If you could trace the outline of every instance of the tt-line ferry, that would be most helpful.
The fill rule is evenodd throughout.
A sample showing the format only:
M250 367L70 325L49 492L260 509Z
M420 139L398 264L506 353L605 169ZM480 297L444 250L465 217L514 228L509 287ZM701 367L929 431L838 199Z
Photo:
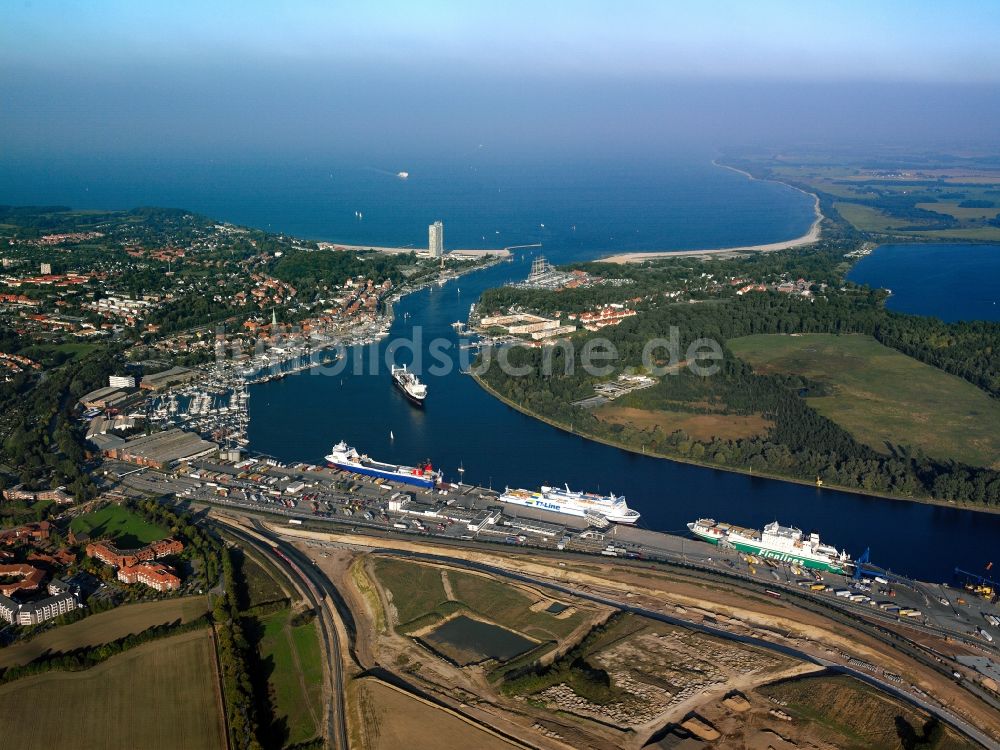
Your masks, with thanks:
M341 441L333 447L330 454L325 457L327 462L336 468L368 476L377 477L425 488L434 488L442 479L441 470L435 470L429 461L417 466L407 466L386 463L374 460L365 454L361 454L354 448Z
M571 491L568 486L564 489L542 486L538 492L521 489L507 489L498 499L502 503L534 508L551 512L580 517L602 517L611 522L623 524L635 524L640 516L639 512L628 507L624 497L618 497L612 494L605 496L589 493Z

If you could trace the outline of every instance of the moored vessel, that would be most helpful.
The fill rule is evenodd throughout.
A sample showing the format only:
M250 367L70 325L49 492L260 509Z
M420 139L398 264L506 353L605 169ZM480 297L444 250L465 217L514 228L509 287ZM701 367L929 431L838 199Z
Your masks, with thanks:
M435 470L429 460L416 466L409 466L393 464L377 461L347 445L344 440L333 446L330 454L325 457L329 464L339 469L360 474L404 483L426 488L434 488L442 479L441 470Z
M613 494L605 496L589 493L571 491L568 486L561 488L542 486L539 491L507 488L499 498L502 503L538 509L556 513L586 518L597 526L598 517L610 522L625 524L635 524L640 516L639 512L628 507L624 497L618 497Z
M838 573L845 573L854 566L846 551L838 551L835 547L821 543L819 535L814 532L807 535L797 528L781 526L777 521L764 525L763 530L751 529L709 519L700 519L687 525L692 534L710 543L731 547L743 552L806 567Z

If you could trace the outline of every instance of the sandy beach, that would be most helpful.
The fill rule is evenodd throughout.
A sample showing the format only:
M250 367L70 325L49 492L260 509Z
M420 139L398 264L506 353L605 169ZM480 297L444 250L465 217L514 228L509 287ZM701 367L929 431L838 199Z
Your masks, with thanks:
M669 250L622 253L600 258L600 262L623 263L637 263L670 257L712 256L729 255L756 252L772 252L810 244L818 241L821 235L821 223L824 217L820 209L819 198L814 194L792 186L788 186L813 198L815 218L808 232L799 237L784 241L766 244L724 248L693 250ZM752 180L757 179L745 171L713 162L714 165L737 172Z

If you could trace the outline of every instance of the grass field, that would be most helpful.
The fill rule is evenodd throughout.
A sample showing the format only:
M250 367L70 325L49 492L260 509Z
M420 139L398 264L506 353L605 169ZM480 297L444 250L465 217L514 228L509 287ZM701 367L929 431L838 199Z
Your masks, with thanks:
M650 410L609 404L594 410L594 415L604 422L628 425L645 430L655 427L668 434L680 429L696 440L709 441L716 437L723 439L739 439L765 434L773 423L757 414L751 415L704 414L667 410Z
M168 529L148 522L140 516L120 505L110 504L97 511L77 517L71 523L71 528L75 533L86 532L92 539L103 538L112 538L118 547L125 549L136 548L168 536Z
M887 444L920 447L927 455L941 459L952 459L974 465L1000 468L1000 403L967 382L883 346L870 337L857 335L806 334L801 336L757 335L730 340L726 343L732 351L760 372L777 372L801 374L832 385L832 395L807 399L810 406L847 429L859 440L878 450L888 451Z
M990 219L995 217L1000 211L1000 207L964 207L959 205L959 201L940 201L929 203L917 203L916 207L921 209L952 216L957 219Z
M24 749L70 747L76 750L102 750L109 747L130 748L184 748L188 750L214 750L227 747L220 710L214 650L210 629L204 629L145 644L82 672L53 672L25 678L0 687L0 725L4 732L4 746Z
M238 579L244 581L240 595L240 608L245 610L258 605L288 598L288 594L267 568L267 566L245 552L241 550L235 554L239 573Z
M285 726L286 734L285 745L292 745L312 739L320 733L323 714L322 697L322 657L316 621L295 627L290 626L291 611L286 609L260 619L264 629L260 647L262 660L272 668L268 680L274 708L274 719Z
M208 611L208 599L204 596L169 599L153 602L125 605L109 611L93 615L79 621L44 632L30 640L0 649L0 668L4 669L28 663L47 653L59 653L110 642L131 634L139 633L151 627L180 620L186 622L196 619Z
M376 574L383 586L390 591L398 614L399 629L405 632L415 631L462 609L466 609L482 618L540 641L552 641L567 637L583 620L580 611L561 619L543 611L535 612L530 609L537 600L521 589L488 577L393 559L377 558L375 562ZM446 580L449 591L445 590Z
M823 739L846 750L905 750L914 746L914 738L921 739L929 716L899 702L863 683L846 675L801 678L778 683L761 688L758 692L788 703L784 709L799 722L811 722ZM949 729L943 727L939 739L922 746L930 749L967 750L977 747Z
M885 231L892 228L894 224L894 219L871 207L851 203L837 202L833 205L843 218L860 231Z

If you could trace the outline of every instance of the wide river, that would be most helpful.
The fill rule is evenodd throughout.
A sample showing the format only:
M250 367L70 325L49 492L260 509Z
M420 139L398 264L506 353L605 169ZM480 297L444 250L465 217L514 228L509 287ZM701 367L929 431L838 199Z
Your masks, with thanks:
M491 154L487 148L446 163L429 160L396 164L272 163L102 161L91 163L44 160L0 164L0 203L65 204L81 208L128 208L138 205L181 206L217 218L306 237L361 244L426 246L426 225L438 218L445 222L445 247L492 247L543 242L545 255L556 263L630 250L708 248L780 241L804 234L812 220L811 200L788 187L755 181L710 165L711 154L626 158L600 163L591 158L545 164L517 162L517 154ZM639 456L564 433L514 411L486 394L466 374L424 375L430 390L425 411L412 408L392 386L383 360L380 374L327 376L305 373L252 389L250 447L286 460L319 461L340 438L381 459L409 463L429 457L455 480L462 465L466 480L496 487L554 483L624 494L649 528L680 532L691 519L705 515L756 527L773 520L819 531L824 539L858 555L870 546L874 562L923 579L951 581L955 566L978 572L1000 552L1000 516L817 489ZM1000 277L995 256L982 249L952 246L913 254L891 249L878 251L858 265L859 280L894 289L891 305L910 312L980 317L995 309L996 293L984 291ZM526 275L530 258L520 254L517 260L408 297L398 304L392 334L378 349L422 326L422 352L436 336L457 341L450 324L465 317L482 290ZM920 308L929 295L913 286L960 264L958 277L934 286L934 307ZM407 181L394 176L403 168L411 174Z
M341 375L304 373L252 389L250 446L285 460L320 461L332 443L342 439L375 457L410 464L430 457L450 478L459 479L458 468L463 466L465 481L494 487L568 483L571 488L623 493L642 514L642 525L656 530L681 532L688 521L703 515L755 526L774 520L820 531L823 538L858 556L870 546L873 562L927 580L951 581L955 567L978 571L1000 550L1000 516L945 507L881 499L741 475L641 456L574 436L519 413L488 395L467 374L424 375L430 391L425 410L415 409L390 385L384 350L399 338L413 338L419 326L425 367L429 342L439 337L458 345L458 339L450 324L467 316L470 305L484 289L527 275L530 256L407 297L398 304L390 337L374 348L380 374L351 375L352 365ZM402 349L395 359L408 362L411 353Z

